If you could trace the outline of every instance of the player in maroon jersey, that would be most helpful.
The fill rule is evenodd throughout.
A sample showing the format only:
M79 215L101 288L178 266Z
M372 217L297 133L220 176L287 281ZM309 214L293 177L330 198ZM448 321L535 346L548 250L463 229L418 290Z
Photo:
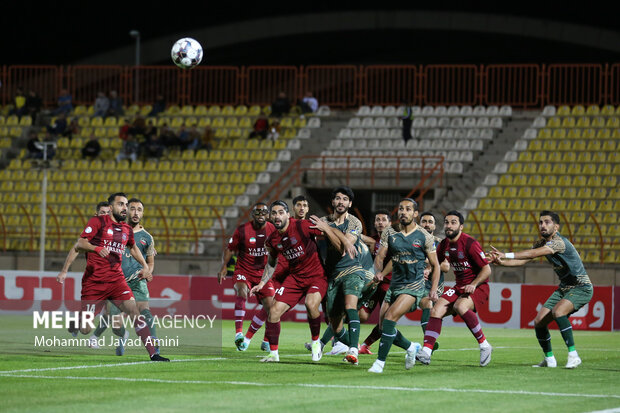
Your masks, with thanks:
M133 294L126 281L121 268L121 261L126 246L128 246L132 255L143 267L140 278L150 280L152 275L146 262L134 241L132 228L124 222L127 216L128 199L124 193L114 193L108 199L111 209L111 215L96 216L89 220L78 241L77 248L80 252L87 252L87 265L83 276L81 296L82 304L82 311L92 312L93 316L100 311L106 300L112 300L133 322L136 333L141 339L153 361L169 361L169 359L160 356L153 345L150 330L144 319L139 312ZM88 334L92 328L88 325L82 325L79 330L84 334Z
M270 214L271 220L277 230L270 235L265 244L269 257L261 282L251 289L251 294L260 291L272 277L277 263L280 259L287 259L289 266L289 274L276 292L274 304L270 310L267 321L265 325L267 338L270 344L270 354L260 361L267 362L279 362L278 345L280 330L280 317L293 306L297 304L302 297L306 297L305 303L308 310L312 341L312 358L314 362L320 360L321 356L319 337L320 333L320 316L319 305L327 289L327 281L319 255L318 248L315 237L323 235L321 231L315 228L310 221L290 218L288 206L284 201L279 200L272 203L270 207Z
M446 290L432 308L424 339L424 345L416 357L420 361L425 364L430 364L432 351L436 340L440 335L443 317L457 313L462 318L478 342L480 349L480 366L485 367L491 360L492 347L487 341L475 312L476 308L488 302L489 290L488 279L491 273L491 268L479 243L471 236L462 232L464 221L462 214L457 211L449 211L444 218L444 229L446 237L437 247L437 256L440 263L447 259L454 271L456 282L455 286Z
M228 262L234 253L238 257L233 276L234 288L237 296L235 303L235 345L239 351L245 351L248 347L254 332L249 331L254 330L252 324L245 337L242 332L245 313L245 304L247 300L249 290L260 282L265 266L267 258L267 253L265 249L265 241L275 228L267 219L269 211L265 203L259 202L252 208L252 220L239 226L235 231L223 253L221 269L218 274L218 280L220 284L226 279ZM257 299L263 306L264 311L268 311L272 304L275 290L271 281L268 281L261 290L256 293Z
M384 296L389 288L391 279L391 271L382 278L375 292L371 298L363 303L359 311L360 321L363 322L367 321L374 309L382 304ZM374 258L376 256L380 246L381 235L383 231L391 226L391 213L386 209L376 211L374 224L376 233L372 238L374 242L371 250ZM381 330L377 324L370 334L363 342L360 348L359 354L372 354L369 347L376 341L381 338ZM389 252L384 261L384 269L391 258Z

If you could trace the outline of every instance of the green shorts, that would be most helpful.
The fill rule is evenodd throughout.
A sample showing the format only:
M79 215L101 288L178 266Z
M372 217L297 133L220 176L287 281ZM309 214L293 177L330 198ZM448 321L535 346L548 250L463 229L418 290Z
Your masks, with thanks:
M437 295L440 296L443 294L444 288L444 274L445 273L441 272L437 290ZM426 295L428 296L429 295L432 284L431 280L426 280L425 283Z
M563 291L559 288L553 292L553 293L547 300L543 307L553 310L554 307L560 300L565 299L569 301L573 304L574 308L573 312L575 312L588 303L591 299L593 295L593 288L591 285L575 286L568 290Z
M359 270L343 276L338 277L330 281L328 287L326 297L326 304L328 317L331 318L344 314L345 310L344 295L354 295L358 297L358 304L365 284L364 274Z
M150 297L147 285L147 281L144 279L135 279L128 282L127 283L131 289L133 293L134 297L136 301L149 301Z
M365 304L371 300L377 290L379 283L377 283L367 282L364 286L362 290L362 292L358 300L358 304L357 308L358 310L362 308Z
M414 312L419 305L422 298L428 296L428 293L426 289L420 289L398 288L394 290L390 287L386 293L383 301L389 304L393 304L400 295L405 294L412 296L417 299L411 307L408 312Z

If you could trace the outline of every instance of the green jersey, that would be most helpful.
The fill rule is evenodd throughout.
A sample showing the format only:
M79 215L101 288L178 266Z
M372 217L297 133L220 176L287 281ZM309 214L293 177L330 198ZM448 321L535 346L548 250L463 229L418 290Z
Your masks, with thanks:
M327 255L325 263L326 272L328 279L335 277L339 274L354 267L361 269L361 266L358 257L352 258L347 254L341 255L343 254L330 243L328 243ZM357 247L359 253L361 247L366 247L366 251L368 248L364 245L359 243L362 227L361 222L355 217L347 213L347 217L342 224L338 225L334 222L333 216L326 216L321 219L332 227L340 231L344 234L353 234L356 238L355 246Z
M155 255L154 242L153 238L144 228L134 232L135 244L138 248L146 260L147 257ZM121 264L123 273L127 281L130 281L138 278L140 269L142 271L142 266L132 256L129 249L125 247L124 255Z
M548 241L544 238L537 241L533 246L534 249L539 247L546 246L553 250L553 254L544 256L552 266L560 281L559 289L565 291L577 286L592 285L579 254L573 245L568 239L556 232L552 238Z
M390 288L394 290L401 288L405 288L413 290L420 288L424 288L424 276L425 260L431 252L435 252L434 240L433 236L426 231L421 226L416 226L415 230L408 234L396 231L391 227L383 231L380 243L382 247L387 247L388 251L391 255L393 264L392 277Z

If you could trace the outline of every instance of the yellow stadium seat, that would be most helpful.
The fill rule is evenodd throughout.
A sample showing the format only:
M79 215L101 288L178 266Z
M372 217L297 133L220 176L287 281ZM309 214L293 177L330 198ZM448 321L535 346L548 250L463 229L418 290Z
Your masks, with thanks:
M168 116L176 116L180 115L181 111L181 107L180 109L179 105L173 104L175 105L171 105L166 109L165 114Z
M540 139L548 139L552 137L552 130L548 128L542 128L544 129L540 129L537 136Z
M198 120L196 117L190 116L185 118L185 122L184 123L186 127L190 127L197 126L198 124Z
M219 116L221 113L221 109L219 106L215 105L208 108L208 115L211 116Z
M194 115L197 116L206 116L208 113L207 109L205 105L197 105L194 111Z
M232 116L235 114L235 110L233 106L229 105L227 105L222 108L221 114L225 116Z
M181 115L186 116L193 116L194 114L194 107L191 105L184 105L181 109Z
M248 111L247 115L250 116L254 117L259 115L262 111L262 108L258 105L252 105L248 110Z
M238 105L234 110L234 115L237 116L243 116L247 114L248 113L248 109L247 106L243 105Z
M605 118L601 117L594 117L591 123L591 126L594 128L604 128L606 124Z
M620 127L620 118L615 116L607 119L605 126L608 128L616 128Z

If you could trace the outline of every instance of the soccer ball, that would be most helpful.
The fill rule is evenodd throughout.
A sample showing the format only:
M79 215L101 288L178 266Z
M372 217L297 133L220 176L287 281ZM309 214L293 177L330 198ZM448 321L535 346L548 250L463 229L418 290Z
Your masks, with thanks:
M179 67L183 69L190 69L196 66L201 62L203 55L203 49L199 42L192 38L182 38L175 42L171 50L171 57L173 62Z

